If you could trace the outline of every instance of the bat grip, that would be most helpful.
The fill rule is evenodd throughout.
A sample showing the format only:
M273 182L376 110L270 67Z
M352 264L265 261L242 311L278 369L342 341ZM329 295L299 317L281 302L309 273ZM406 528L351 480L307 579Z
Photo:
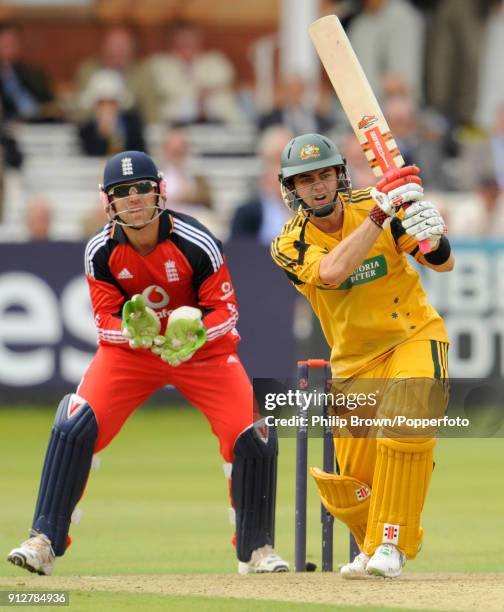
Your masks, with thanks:
M397 185L391 184L394 180L399 184L403 182L415 182L421 185L421 180L418 178L419 170L416 166L409 166L411 167L391 168L383 173L384 179L377 184L377 187L380 191L385 185L389 185L387 191ZM419 248L422 254L426 254L430 252L432 248L430 244L427 240L418 241ZM409 204L404 204L402 209L406 210ZM409 175L405 175L404 173L407 168Z
M421 253L424 254L431 252L432 248L428 240L423 240L418 242L419 248ZM404 204L402 207L405 211L410 205L408 202L408 204Z

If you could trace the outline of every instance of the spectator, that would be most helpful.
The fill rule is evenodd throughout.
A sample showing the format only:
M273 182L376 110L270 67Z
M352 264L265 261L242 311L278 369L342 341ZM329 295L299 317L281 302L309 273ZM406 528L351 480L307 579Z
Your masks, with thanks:
M252 239L264 245L269 245L290 217L289 211L282 200L278 178L278 161L285 146L294 135L285 127L276 126L264 131L259 142L258 149L262 164L262 171L257 190L253 197L236 210L232 221L231 234L231 239L244 238Z
M5 188L4 183L5 171L9 169L19 169L22 164L23 158L22 154L14 137L10 132L10 126L2 121L2 110L0 101L0 223L2 222L4 210L4 200Z
M504 193L494 176L486 176L481 179L479 185L478 194L483 221L482 228L482 235L492 237L504 237Z
M493 127L490 136L490 141L493 161L496 179L500 188L504 191L504 98L502 103L497 111Z
M417 164L421 169L424 186L429 189L443 189L447 187L447 178L444 172L444 164L443 143L445 124L441 117L432 112L417 113L412 98L403 96L393 96L385 101L383 109L392 133L393 134L406 165Z
M81 97L81 106L91 117L78 127L81 146L84 153L91 156L107 156L123 150L132 150L145 151L145 144L142 132L143 128L142 121L139 114L131 105L132 100L121 78L113 70L102 70L95 73L90 80Z
M172 26L169 33L170 52L153 56L146 62L150 70L152 92L157 101L157 108L149 116L149 121L164 121L170 124L185 125L197 123L239 123L242 119L233 89L234 71L232 64L222 53L215 51L204 51L203 46L203 35L200 29L192 22L180 21Z
M4 120L39 121L47 121L58 119L61 114L55 102L54 96L46 76L42 71L23 61L22 56L23 45L19 27L13 23L0 24L0 97L4 112Z
M162 160L160 165L166 182L166 197L167 207L180 212L195 214L195 205L209 209L212 209L212 197L210 187L205 177L200 175L193 175L190 170L188 164L189 145L186 133L183 128L168 130L161 146L161 152Z
M104 210L103 202L98 201L94 207L83 217L81 227L83 238L89 238L96 234L109 220Z
M51 207L47 199L41 196L37 196L29 201L26 212L26 228L29 240L34 241L40 241L49 240L52 220L52 216Z
M478 125L486 129L490 129L501 105L504 105L504 71L495 67L500 58L504 58L504 0L499 0L494 11L487 20L481 56L479 87L477 91L478 95L477 113L476 117Z
M438 0L433 15L426 48L427 88L427 102L446 117L456 126L460 125L473 126L476 106L477 88L483 28L484 20L490 4L494 0ZM496 69L492 65L492 80ZM498 56L492 56L493 63Z
M421 98L421 80L423 65L423 21L421 15L405 0L363 0L363 12L355 17L350 25L348 34L353 46L374 91L379 99L383 96L382 85L388 73L400 74L407 82L415 101Z
M323 114L315 109L314 87L309 85L303 77L298 75L291 75L281 84L279 103L268 113L261 116L258 122L258 126L261 131L276 125L283 125L295 134L302 133L322 133L332 128L334 124L334 118L327 113Z
M147 76L141 62L136 60L136 40L132 31L125 26L113 26L104 33L101 49L98 57L88 58L81 63L77 70L76 81L79 98L87 88L90 80L97 72L105 69L113 71L120 77L137 107L148 114L151 94L150 84L146 80Z
M357 138L353 132L347 134L342 138L341 145L341 151L346 160L352 183L353 189L364 189L375 183L376 179L369 165L365 155Z
M2 120L1 103L0 105L0 155L2 167L7 168L19 169L21 167L23 160L23 156L20 150L17 142L10 130L10 126Z
M495 177L487 175L480 178L476 191L458 195L449 202L447 219L446 221L450 229L450 234L458 237L469 238L504 238L504 191L500 189Z

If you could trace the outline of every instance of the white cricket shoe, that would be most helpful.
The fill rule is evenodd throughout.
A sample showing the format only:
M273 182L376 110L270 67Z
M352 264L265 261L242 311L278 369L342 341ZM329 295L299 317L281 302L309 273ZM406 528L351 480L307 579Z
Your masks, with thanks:
M342 578L350 580L366 579L370 579L370 574L367 573L366 568L370 558L369 556L362 552L356 556L352 562L345 564L340 567L340 574Z
M249 562L239 562L238 567L238 573L242 575L253 573L263 573L288 572L290 568L289 563L281 558L270 545L266 545L257 549L253 552Z
M55 558L55 554L51 546L51 542L47 536L43 534L38 534L31 537L9 553L7 560L12 563L31 572L43 575L52 575Z
M366 568L368 574L389 578L399 577L406 562L406 556L395 546L388 544L381 544L376 550L374 554L369 561Z

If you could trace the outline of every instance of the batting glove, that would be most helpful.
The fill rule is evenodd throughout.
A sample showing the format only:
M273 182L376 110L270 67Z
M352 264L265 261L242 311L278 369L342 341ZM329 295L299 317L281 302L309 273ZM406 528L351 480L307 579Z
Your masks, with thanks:
M369 215L372 221L377 225L382 228L386 226L391 218L395 216L397 212L402 206L406 206L411 202L420 200L423 196L423 191L422 182L419 176L419 168L415 166L405 166L405 167L388 171L384 176L371 191L371 196L377 204Z
M401 168L389 170L377 184L376 189L381 192L387 194L390 201L394 206L401 206L408 203L418 201L422 199L424 192L421 179L419 175L420 169L416 166L405 166Z
M137 294L125 303L122 312L122 335L129 340L130 347L135 349L140 348L149 348L152 346L154 339L160 331L160 322L155 312L146 306L142 295Z
M369 214L370 219L380 228L384 228L396 214L400 207L394 205L386 194L374 188L369 192L376 204Z
M163 360L173 366L177 366L184 362L189 360L199 348L204 345L207 339L207 331L201 320L202 316L201 310L191 307L184 306L177 309L172 312L169 318L165 334L164 336L157 336L154 340L154 344L152 351L160 355Z
M444 220L441 215L432 203L424 201L419 201L408 207L402 222L403 227L409 235L414 236L417 241L428 241L432 251L437 249L442 236L448 233L447 227Z

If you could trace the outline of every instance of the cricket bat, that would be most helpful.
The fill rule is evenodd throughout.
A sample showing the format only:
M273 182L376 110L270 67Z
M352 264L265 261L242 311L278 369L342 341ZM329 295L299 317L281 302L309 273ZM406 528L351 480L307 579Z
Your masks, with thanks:
M334 15L327 15L310 24L309 32L320 59L328 75L345 113L375 176L380 177L386 173L392 174L393 170L404 166L404 161L371 87L339 19ZM428 253L431 249L429 242L425 240L418 243L421 253Z

